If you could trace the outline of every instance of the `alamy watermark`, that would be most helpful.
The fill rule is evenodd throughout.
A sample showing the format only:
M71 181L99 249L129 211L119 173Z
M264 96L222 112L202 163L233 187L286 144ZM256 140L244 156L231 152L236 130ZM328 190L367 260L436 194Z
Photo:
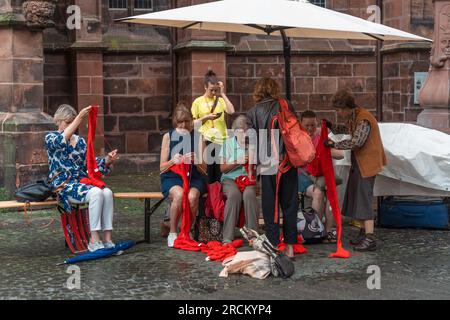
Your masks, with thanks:
M80 30L81 28L81 8L76 5L72 5L67 7L66 13L69 15L66 22L66 27L70 30Z
M66 273L70 275L64 285L64 287L70 290L72 290L77 289L77 290L81 289L81 271L79 267L75 265L72 265L67 268Z
M370 274L366 282L367 288L370 290L380 290L381 288L381 270L379 266L375 265L369 265L367 269L367 274Z
M82 16L80 7L76 5L71 5L67 7L66 13L68 14L66 23L66 27L70 30L80 30L81 28ZM381 8L376 5L371 5L366 8L366 13L370 15L367 19L368 21L377 23L381 24Z
M367 18L368 21L373 22L380 24L381 22L381 9L379 6L375 5L371 5L369 6L368 6L366 11L368 14L372 14Z
M226 130L226 140L220 131L209 131L211 135L209 140L216 143L205 144L201 142L201 135L196 127L193 134L188 134L187 131L179 130L174 130L171 136L171 141L174 145L169 155L169 159L178 159L180 155L188 155L194 153L194 158L183 159L183 162L197 165L204 164L208 165L229 163L228 159L233 159L231 162L239 164L259 165L258 174L265 175L273 175L277 173L280 162L280 131L276 129L269 130L265 129L261 129L257 131L253 129L243 130ZM229 146L236 146L237 143L241 147L230 149ZM237 139L230 144L228 139ZM242 156L242 151L244 151L245 156Z

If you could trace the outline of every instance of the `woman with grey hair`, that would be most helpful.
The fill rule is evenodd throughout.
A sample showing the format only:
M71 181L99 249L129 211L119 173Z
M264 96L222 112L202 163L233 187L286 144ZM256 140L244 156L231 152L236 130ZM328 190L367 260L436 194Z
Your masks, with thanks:
M87 177L86 155L87 147L85 140L75 133L82 122L88 115L92 107L90 106L81 110L79 114L69 105L60 105L54 116L54 121L59 130L47 134L45 138L45 146L48 154L49 170L49 181L52 181L52 188L58 195L59 201L66 212L71 212L71 204L89 203L89 219L91 236L88 248L91 252L104 248L111 248L115 246L112 241L113 219L113 192L107 188L102 189L93 186L80 183L81 179ZM102 159L97 157L98 168L102 174L110 173L110 167L119 157L116 149ZM103 231L103 243L98 231Z
M243 202L245 214L245 226L258 232L258 217L256 193L256 183L253 176L255 173L246 170L245 167L250 168L249 161L251 158L246 143L247 120L246 116L242 115L234 120L232 127L233 135L225 141L220 153L220 167L222 174L221 179L222 189L227 198L224 211L223 238L223 243L231 243L234 238L234 231L238 221L241 208ZM242 192L236 180L246 176L249 176L249 181L255 181L254 185L247 185Z

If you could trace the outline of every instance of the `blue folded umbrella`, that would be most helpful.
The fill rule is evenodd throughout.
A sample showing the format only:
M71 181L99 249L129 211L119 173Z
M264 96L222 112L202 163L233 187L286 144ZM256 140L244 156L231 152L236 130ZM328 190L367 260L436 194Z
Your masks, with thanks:
M124 251L134 246L135 242L131 240L121 241L116 243L115 247L107 249L99 249L93 252L89 252L83 253L72 258L67 259L62 263L58 265L65 264L72 264L84 261L93 260L104 258L108 257L119 252L120 251Z

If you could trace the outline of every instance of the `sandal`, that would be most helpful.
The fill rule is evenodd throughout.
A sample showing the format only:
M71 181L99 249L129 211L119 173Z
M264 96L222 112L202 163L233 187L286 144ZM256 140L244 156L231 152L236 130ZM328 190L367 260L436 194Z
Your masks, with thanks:
M328 232L323 242L326 243L336 243L337 241L337 231L335 230L333 230Z

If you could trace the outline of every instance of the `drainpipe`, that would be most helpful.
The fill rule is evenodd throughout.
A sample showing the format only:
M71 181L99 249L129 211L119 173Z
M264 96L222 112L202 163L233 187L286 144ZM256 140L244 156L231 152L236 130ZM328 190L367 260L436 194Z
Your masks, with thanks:
M381 51L383 43L381 40L377 40L376 51L376 60L377 68L376 75L377 83L376 87L377 93L377 121L382 123L383 119L383 57ZM383 0L377 0L377 5L380 9L380 23L383 23ZM377 211L378 217L380 212L382 203L382 197L377 197ZM380 226L379 218L378 220L378 226Z
M177 77L178 71L178 62L177 55L173 50L178 41L178 33L176 29L172 27L170 30L172 43L171 48L172 71L172 110L170 111L174 110L179 98L178 93ZM173 9L177 7L177 0L171 0L170 3L170 8Z
M283 28L280 32L282 36L283 46L283 50L285 65L285 86L286 96L287 100L291 101L291 45L289 37L287 37Z
M377 120L382 123L383 119L383 57L381 51L383 45L383 41L377 40L376 51L376 62L377 68L376 75L377 83L376 87L377 93ZM377 5L380 9L380 22L383 22L383 0L377 0Z

